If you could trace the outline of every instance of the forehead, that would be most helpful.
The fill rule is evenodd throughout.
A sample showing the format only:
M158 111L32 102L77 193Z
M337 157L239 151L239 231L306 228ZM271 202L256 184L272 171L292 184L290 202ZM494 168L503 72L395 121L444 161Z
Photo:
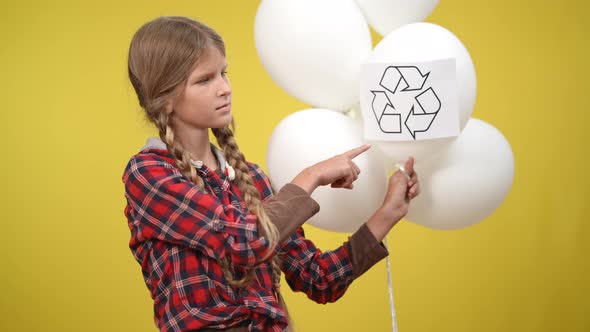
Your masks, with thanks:
M218 48L213 46L210 46L203 50L203 52L197 62L193 67L191 71L191 75L196 75L208 72L213 70L215 71L222 68L227 65L225 56L222 54Z

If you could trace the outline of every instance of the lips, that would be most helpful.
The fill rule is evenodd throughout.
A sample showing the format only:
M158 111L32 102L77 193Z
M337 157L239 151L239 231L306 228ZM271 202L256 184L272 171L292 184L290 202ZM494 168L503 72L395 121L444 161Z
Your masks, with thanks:
M216 108L216 110L226 110L230 108L231 104L231 102L229 102L227 103L222 105Z

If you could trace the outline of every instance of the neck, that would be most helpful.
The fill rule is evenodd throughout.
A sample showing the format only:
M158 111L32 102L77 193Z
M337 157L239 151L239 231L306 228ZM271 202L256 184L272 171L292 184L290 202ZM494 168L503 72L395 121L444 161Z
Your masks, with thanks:
M217 160L211 149L208 129L201 130L185 131L177 134L177 138L185 150L190 153L193 160L201 160L205 165L215 171L218 167Z

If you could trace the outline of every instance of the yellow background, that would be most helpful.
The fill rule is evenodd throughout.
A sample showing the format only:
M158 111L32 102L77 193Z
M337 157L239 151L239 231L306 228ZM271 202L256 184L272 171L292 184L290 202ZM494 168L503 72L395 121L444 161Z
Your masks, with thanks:
M227 42L238 140L245 155L265 168L266 147L273 128L287 115L307 107L275 86L257 59L253 38L253 23L258 1L2 1L0 19L1 172L0 247L0 331L155 331L150 297L128 247L129 233L124 215L123 186L120 179L125 163L154 131L146 124L126 75L126 53L131 36L142 23L158 15L188 15L202 20L220 32ZM515 181L501 208L483 222L460 231L436 231L406 222L398 224L390 237L393 277L399 332L440 331L590 331L588 198L590 185L586 155L590 136L588 125L588 61L589 5L584 1L494 1L442 0L427 21L438 23L455 33L469 49L477 70L478 94L474 116L495 125L509 140L515 156ZM303 295L284 291L298 331L387 331L391 330L384 260L355 283L338 303L323 306L309 301ZM330 233L306 226L309 237L323 249L333 249L346 239L347 235ZM381 38L373 33L375 43Z

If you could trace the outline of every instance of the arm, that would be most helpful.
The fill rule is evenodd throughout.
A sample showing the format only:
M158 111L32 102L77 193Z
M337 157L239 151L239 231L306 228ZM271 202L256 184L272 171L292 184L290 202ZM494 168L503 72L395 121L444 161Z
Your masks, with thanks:
M215 196L207 194L190 182L174 167L165 161L152 156L144 156L138 155L129 162L123 178L129 210L129 224L133 234L132 242L138 243L150 240L159 240L195 249L217 260L229 255L233 263L237 265L252 266L270 251L268 241L258 233L256 217L252 214L244 215L231 205L225 206L221 205Z
M312 300L321 303L334 301L342 295L353 277L349 257L344 248L330 252L322 253L309 241L304 236L303 230L300 226L312 216L319 211L319 205L311 197L308 191L299 186L295 180L285 185L273 196L270 181L258 166L252 163L251 167L254 171L256 184L263 197L263 206L270 219L279 229L281 241L277 253L281 258L281 268L285 273L287 281L293 290L305 292ZM330 271L329 265L335 262L342 262L343 269L336 268L335 271ZM307 174L305 171L299 174Z
M282 241L289 237L292 233L320 210L319 204L303 189L292 183L288 183L280 189L280 191L263 202L263 206L270 219L276 226L280 234L279 241Z
M353 183L358 177L361 171L357 165L352 160L362 153L370 149L370 145L366 144L317 163L305 169L294 178L291 182L302 188L310 194L319 186L329 185L333 188L340 188L353 189Z
M305 293L307 297L316 302L323 304L336 301L343 295L354 278L352 265L350 257L343 246L333 250L323 252L314 245L310 240L306 239L303 228L298 228L287 240L283 242L278 250L281 260L281 269L285 274L285 278L290 287L294 291L299 291Z
M285 273L287 281L293 290L305 292L310 299L320 303L333 302L343 295L350 283L387 255L387 251L381 242L384 237L407 212L410 200L420 193L417 176L413 170L413 158L409 158L405 165L408 175L408 179L398 172L389 179L389 185L383 204L360 229L351 236L339 249L324 253L319 250L309 241L304 238L303 229L299 228L296 233L278 250L282 255L282 269ZM294 179L292 183L298 183L310 193L317 188L317 177L305 170Z
M253 176L254 184L261 195L262 205L270 219L277 228L279 232L279 243L287 238L298 228L320 210L319 204L312 198L308 192L292 182L284 185L278 192L273 194L272 186L268 177L260 167L256 164L249 162L247 163Z
M397 172L389 178L388 185L388 189L382 205L371 217L367 223L368 228L377 240L381 241L386 235L408 211L410 201L420 193L420 188L417 175L414 169L414 160L411 156L405 163L403 172ZM311 195L316 188L323 185L331 184L332 187L336 187L352 189L352 184L357 178L361 171L350 159L366 150L368 146L362 146L345 153L313 165L305 169L292 180L292 184L297 185ZM349 164L349 171L338 169ZM402 176L404 172L406 177Z
M365 223L340 247L335 250L323 252L305 237L303 228L299 228L288 240L283 243L278 251L282 259L282 267L287 281L292 290L304 292L309 298L318 303L324 303L333 302L340 298L345 293L352 281L359 277L375 264L388 255L388 253L383 244L376 240Z

